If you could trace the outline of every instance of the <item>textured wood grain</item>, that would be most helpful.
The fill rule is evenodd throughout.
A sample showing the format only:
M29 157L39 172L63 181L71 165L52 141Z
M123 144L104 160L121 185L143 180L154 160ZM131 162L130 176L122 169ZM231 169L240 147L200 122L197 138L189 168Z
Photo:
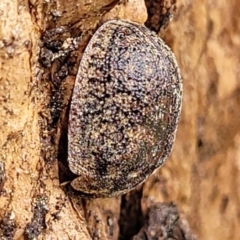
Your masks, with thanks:
M104 14L114 7L119 1L34 1L0 0L0 151L1 171L0 208L0 238L19 239L35 237L41 239L118 239L119 233L124 240L128 235L126 231L129 222L134 226L131 236L137 233L144 224L144 217L154 204L173 201L181 212L181 217L186 218L199 239L220 240L239 238L239 213L240 129L240 82L239 71L240 23L239 19L240 11L237 0L227 1L177 1L177 9L169 5L175 1L166 1L159 10L161 14L169 10L174 10L176 15L165 31L161 31L161 35L172 49L179 63L184 82L183 108L174 149L166 164L139 189L121 198L88 201L80 198L76 193L59 186L58 160L64 157L64 151L59 155L58 142L65 124L60 113L49 110L54 98L58 98L57 89L65 89L66 97L60 105L54 105L55 109L64 106L63 114L67 107L81 54L90 36L101 21ZM39 64L38 59L46 31L65 24L68 30L53 37L55 46L68 43L67 38L79 36L79 53L75 50L66 58L62 56L47 67ZM68 65L63 64L67 58L75 60ZM128 20L134 21L131 17L134 13L128 12ZM121 1L123 13L125 1ZM129 218L124 217L124 212L129 214ZM136 216L134 223L132 216Z

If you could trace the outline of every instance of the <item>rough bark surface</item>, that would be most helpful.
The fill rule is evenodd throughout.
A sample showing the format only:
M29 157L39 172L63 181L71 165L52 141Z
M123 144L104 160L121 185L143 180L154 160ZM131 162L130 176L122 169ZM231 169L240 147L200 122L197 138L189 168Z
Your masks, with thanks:
M66 128L68 105L81 54L96 26L101 24L104 19L123 18L142 23L146 21L146 9L140 6L140 1L131 0L127 1L108 0L94 1L85 0L53 1L40 1L0 0L0 191L0 239L79 239L83 240L96 239L129 239L135 235L134 239L153 239L157 236L161 239L195 239L194 233L199 239L239 239L240 183L240 52L240 8L237 0L227 1L182 1L146 1L149 17L146 23L153 30L158 31L176 55L184 82L184 93L182 114L173 151L166 164L140 187L134 191L118 198L88 200L81 197L66 186L60 186L60 182L68 180L73 176L65 170L66 158ZM166 25L174 11L174 20ZM159 228L163 220L165 225Z

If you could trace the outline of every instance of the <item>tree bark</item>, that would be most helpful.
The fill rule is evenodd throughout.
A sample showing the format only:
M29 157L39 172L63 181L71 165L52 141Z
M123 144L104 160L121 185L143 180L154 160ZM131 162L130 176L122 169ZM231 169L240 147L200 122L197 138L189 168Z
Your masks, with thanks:
M240 56L239 52L240 42L240 10L237 0L227 1L176 1L146 1L147 11L140 1L102 0L37 1L1 0L0 5L0 176L0 239L129 239L135 235L134 239L141 239L143 233L151 239L148 230L153 221L159 224L157 215L169 212L171 225L176 222L178 214L182 220L178 222L185 239L194 239L194 235L188 232L187 220L194 233L200 239L238 239L240 202L239 192L240 170L240 77L239 70ZM85 199L61 184L73 176L65 169L67 152L66 142L67 116L71 93L82 53L90 37L102 22L111 18L123 18L143 24L148 14L146 25L153 30L160 31L160 35L172 49L178 61L183 79L184 94L182 112L173 151L166 164L137 189L121 197L105 199ZM168 25L164 23L173 11L174 19Z

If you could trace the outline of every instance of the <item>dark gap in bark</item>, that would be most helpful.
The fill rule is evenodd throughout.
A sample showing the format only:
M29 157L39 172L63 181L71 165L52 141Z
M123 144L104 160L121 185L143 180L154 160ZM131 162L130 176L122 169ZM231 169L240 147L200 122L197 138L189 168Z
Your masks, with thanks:
M121 209L119 221L119 240L126 240L131 239L134 235L138 233L141 228L143 223L142 219L143 219L141 207L142 190L142 186L122 196L121 207Z

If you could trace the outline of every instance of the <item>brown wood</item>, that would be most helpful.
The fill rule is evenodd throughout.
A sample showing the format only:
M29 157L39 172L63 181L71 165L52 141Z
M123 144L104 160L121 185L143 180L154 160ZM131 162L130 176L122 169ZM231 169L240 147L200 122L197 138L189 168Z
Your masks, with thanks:
M240 40L240 8L237 0L227 1L186 1L178 0L175 7L174 1L155 1L154 9L163 16L168 11L175 12L173 21L168 24L166 30L161 29L161 35L176 55L184 82L184 93L182 114L173 151L165 165L140 188L122 197L107 199L88 200L81 198L78 194L59 184L59 172L61 180L70 179L68 173L63 173L66 156L66 148L64 139L66 127L66 113L81 53L94 30L105 18L127 18L134 21L136 15L140 17L136 21L141 23L145 21L146 13L143 7L137 15L136 5L141 1L94 0L40 1L0 0L0 166L0 239L79 239L83 240L94 239L127 239L138 232L144 224L145 215L160 202L174 202L177 206L182 220L187 220L194 233L201 239L215 239L222 240L239 238L239 203L240 119L240 79L239 68L240 56L239 52ZM50 61L52 56L48 50L57 48L60 40L76 48L68 55L60 56L54 61ZM155 21L161 21L153 17L147 26L159 28ZM50 30L63 26L68 26L60 29L59 33L54 35ZM81 36L74 44L69 43L69 39ZM116 11L112 10L119 1L121 3ZM157 8L161 2L165 4L163 8ZM185 239L190 239L189 235L185 234ZM111 10L111 14L102 16Z

